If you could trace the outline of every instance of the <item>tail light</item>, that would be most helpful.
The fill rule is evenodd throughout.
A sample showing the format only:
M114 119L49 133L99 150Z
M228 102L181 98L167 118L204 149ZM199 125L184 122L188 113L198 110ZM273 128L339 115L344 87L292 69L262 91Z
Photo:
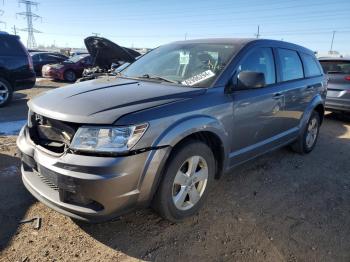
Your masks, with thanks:
M34 68L32 58L28 52L27 51L27 55L29 66L30 69L34 70Z
M347 81L350 81L350 76L345 76L345 78L343 78Z

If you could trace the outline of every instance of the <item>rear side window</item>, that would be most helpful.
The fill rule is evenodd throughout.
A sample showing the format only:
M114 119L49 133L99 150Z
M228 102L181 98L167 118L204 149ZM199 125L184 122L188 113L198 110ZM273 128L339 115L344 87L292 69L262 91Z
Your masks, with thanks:
M315 58L312 56L307 54L303 54L303 52L301 55L303 62L305 70L305 76L307 77L320 76L322 73Z
M264 73L266 85L273 84L275 83L275 68L273 55L272 50L271 48L257 48L246 57L243 60L240 64L238 68L238 71L251 71L255 72Z
M0 40L0 55L4 56L19 55L24 55L25 53L18 39L14 37L1 37Z
M320 61L321 65L323 69L326 74L350 74L350 61L342 60L327 60L323 61Z
M304 77L302 63L299 56L297 52L292 50L286 49L277 49L280 61L281 73L282 82L283 81L287 81L292 80L299 79Z

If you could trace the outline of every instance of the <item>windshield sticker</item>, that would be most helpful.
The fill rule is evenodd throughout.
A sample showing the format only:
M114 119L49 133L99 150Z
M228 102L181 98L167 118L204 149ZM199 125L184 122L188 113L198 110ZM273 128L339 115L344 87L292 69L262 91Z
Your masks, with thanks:
M208 71L205 71L188 79L181 82L184 85L192 86L196 84L212 77L216 74L210 70L206 70Z
M179 60L179 64L181 65L185 65L189 64L190 55L189 52L180 52Z

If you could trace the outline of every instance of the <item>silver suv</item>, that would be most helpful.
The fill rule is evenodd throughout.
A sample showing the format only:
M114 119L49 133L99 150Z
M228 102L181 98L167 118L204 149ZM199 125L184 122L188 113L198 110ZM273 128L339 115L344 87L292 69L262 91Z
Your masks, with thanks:
M234 166L272 150L290 144L298 153L309 153L315 146L324 114L324 103L326 95L326 80L321 67L311 50L289 43L270 40L242 39L202 39L172 43L156 48L128 66L117 76L88 81L56 89L30 100L28 122L21 131L17 141L22 160L22 176L25 186L36 198L57 211L72 217L89 221L99 221L111 218L136 208L152 206L164 217L175 222L196 213L205 200L215 180Z

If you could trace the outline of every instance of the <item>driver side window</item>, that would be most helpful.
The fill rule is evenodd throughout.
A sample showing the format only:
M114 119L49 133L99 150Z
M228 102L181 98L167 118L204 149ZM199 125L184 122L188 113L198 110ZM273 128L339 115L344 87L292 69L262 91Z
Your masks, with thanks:
M246 57L242 60L238 68L238 73L242 71L247 71L254 72L263 73L265 77L265 81L266 85L268 85L276 83L276 77L274 61L273 53L271 48L257 48L253 51Z

